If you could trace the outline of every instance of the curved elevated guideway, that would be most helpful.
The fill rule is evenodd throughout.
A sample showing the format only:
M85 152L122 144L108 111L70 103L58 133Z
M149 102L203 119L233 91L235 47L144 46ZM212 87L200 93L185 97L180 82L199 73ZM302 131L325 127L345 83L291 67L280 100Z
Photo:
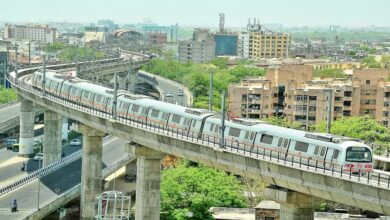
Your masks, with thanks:
M33 89L31 85L31 71L23 71L16 77L14 72L7 76L21 96L57 113L78 121L88 126L120 138L158 151L201 163L237 174L263 180L270 184L320 198L345 204L388 215L390 215L390 176L374 177L370 175L362 176L356 176L351 173L344 173L338 164L327 164L326 169L324 161L315 161L289 153L281 155L278 151L260 146L256 146L258 150L253 152L250 145L230 141L225 139L226 147L222 149L214 142L212 137L205 135L201 137L183 130L172 128L168 129L152 122L145 124L143 120L135 118L123 118L113 119L112 115L76 104L50 94L43 94L42 91ZM137 153L137 147L134 152Z

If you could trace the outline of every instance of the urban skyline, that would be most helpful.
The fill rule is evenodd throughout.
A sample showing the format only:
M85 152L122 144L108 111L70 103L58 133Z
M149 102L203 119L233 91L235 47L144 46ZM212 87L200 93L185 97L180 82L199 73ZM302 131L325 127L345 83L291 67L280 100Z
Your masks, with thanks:
M0 21L7 22L41 22L54 21L83 22L88 23L104 18L112 19L117 23L140 23L146 19L163 24L179 23L183 25L208 26L216 26L218 22L217 15L222 12L226 14L226 27L246 26L249 17L260 18L261 23L278 23L287 26L320 26L335 25L357 27L373 25L380 26L390 26L390 16L385 9L390 8L390 2L383 0L378 0L374 3L367 1L354 1L350 0L342 1L331 0L322 2L303 0L296 2L281 0L270 2L264 2L249 0L225 3L219 0L210 2L200 0L196 2L175 0L165 1L131 2L118 0L113 4L106 4L90 0L82 1L54 1L42 0L39 5L34 1L28 1L24 0L16 2L8 0L0 0L3 10L0 16Z

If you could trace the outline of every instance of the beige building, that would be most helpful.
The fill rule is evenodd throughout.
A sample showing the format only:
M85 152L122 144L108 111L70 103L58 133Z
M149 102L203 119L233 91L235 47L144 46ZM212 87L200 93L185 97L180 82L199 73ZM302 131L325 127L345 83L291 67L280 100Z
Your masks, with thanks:
M331 94L332 111L331 109L332 120L341 117L348 116L371 115L379 122L387 126L389 125L390 117L390 82L385 82L390 73L389 69L355 69L351 78L343 79L332 79L314 80L312 74L314 68L310 65L295 64L293 65L282 65L276 68L268 68L266 76L261 78L243 80L238 84L233 84L229 85L229 107L230 115L236 117L261 118L273 116L284 116L291 122L298 122L305 128L320 122L327 120L328 104L329 95Z
M208 29L196 28L193 34L193 39L188 41L180 41L178 50L179 54L179 61L183 63L191 62L196 63L204 63L212 60L215 56L215 42L211 34Z
M5 24L4 27L4 39L6 40L27 41L32 41L44 43L52 43L56 40L56 36L57 32L56 28L51 28L47 25L15 25Z
M289 49L291 40L290 35L286 33L282 33L270 32L258 31L260 32L249 32L249 58L256 60L263 58L287 58L289 53Z

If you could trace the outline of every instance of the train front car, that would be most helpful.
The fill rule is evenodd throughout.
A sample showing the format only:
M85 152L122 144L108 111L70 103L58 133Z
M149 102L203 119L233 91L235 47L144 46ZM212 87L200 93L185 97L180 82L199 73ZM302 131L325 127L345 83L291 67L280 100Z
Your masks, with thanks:
M341 144L343 148L343 172L362 173L371 172L373 169L373 164L372 151L370 147L365 144L361 142L353 141L346 141Z

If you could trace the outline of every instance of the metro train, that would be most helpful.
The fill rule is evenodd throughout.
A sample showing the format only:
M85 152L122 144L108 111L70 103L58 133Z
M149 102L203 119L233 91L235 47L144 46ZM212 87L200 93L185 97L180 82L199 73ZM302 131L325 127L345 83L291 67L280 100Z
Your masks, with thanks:
M256 154L265 150L272 153L274 157L286 158L294 161L303 159L313 166L319 163L326 169L331 169L336 163L343 172L363 173L372 171L373 165L371 148L359 140L338 136L320 133L314 133L276 126L259 120L238 118L225 121L224 137L227 145L239 150L249 151ZM143 95L135 95L123 91L118 93L117 104L117 116L122 118L138 120L170 129L180 130L184 134L216 143L220 143L221 133L221 114L213 111L180 106L155 100ZM66 76L53 72L47 71L45 88L46 92L72 102L86 106L102 112L112 114L114 97L112 89L90 83L79 78ZM31 82L35 89L42 90L43 73L39 70L34 72Z

